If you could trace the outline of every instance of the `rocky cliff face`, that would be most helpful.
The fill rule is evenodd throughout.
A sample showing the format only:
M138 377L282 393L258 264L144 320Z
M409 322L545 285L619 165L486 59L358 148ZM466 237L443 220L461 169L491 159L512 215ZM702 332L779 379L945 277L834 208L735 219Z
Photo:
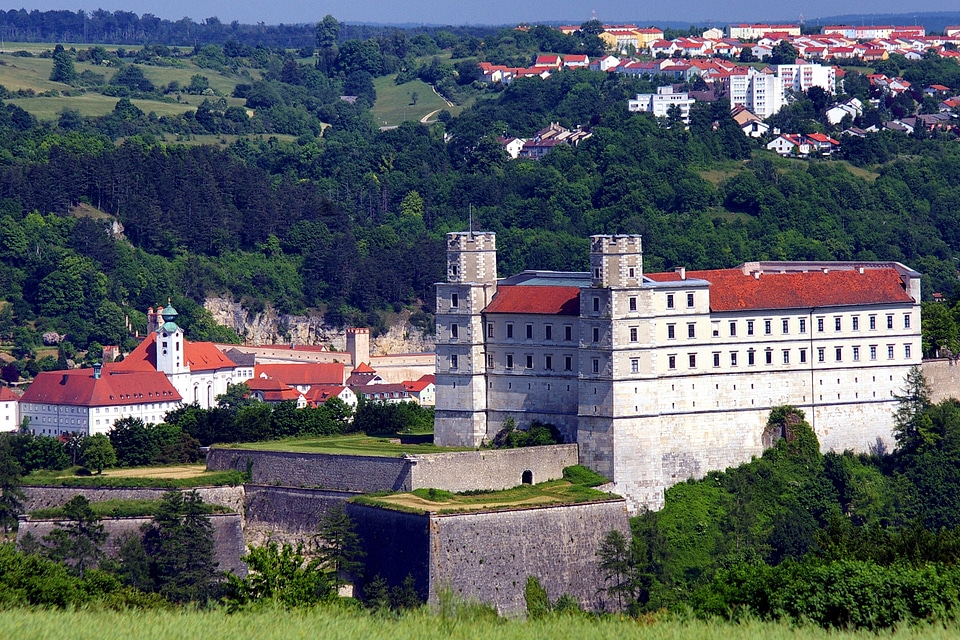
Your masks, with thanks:
M229 298L207 298L204 305L218 323L233 328L246 344L259 346L279 344L318 345L333 345L334 350L343 351L347 342L344 329L327 326L322 315L298 315L280 314L269 304L263 311L254 313ZM403 313L398 322L391 326L387 333L371 339L371 355L381 355L393 353L433 352L435 342L433 336L425 336L408 322L409 313Z

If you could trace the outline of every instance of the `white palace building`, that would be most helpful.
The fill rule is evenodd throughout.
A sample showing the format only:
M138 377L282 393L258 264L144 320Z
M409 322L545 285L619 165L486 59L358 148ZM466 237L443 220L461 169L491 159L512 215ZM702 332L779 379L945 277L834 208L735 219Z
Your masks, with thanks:
M665 487L746 461L763 451L763 433L771 408L788 404L802 408L825 450L866 450L880 440L891 447L892 414L909 368L920 363L920 273L894 262L751 262L732 269L644 273L639 235L592 236L589 273L529 271L502 280L497 277L494 233L450 233L447 240L447 281L437 285L436 444L472 447L491 439L510 417L522 428L537 420L558 426L566 440L579 443L581 463L611 478L614 491L627 497L632 509L662 507Z

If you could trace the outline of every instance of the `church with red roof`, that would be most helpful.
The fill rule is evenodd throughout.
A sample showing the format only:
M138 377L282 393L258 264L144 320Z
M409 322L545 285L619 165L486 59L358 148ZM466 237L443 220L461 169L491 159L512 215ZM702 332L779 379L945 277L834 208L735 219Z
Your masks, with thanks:
M234 364L214 343L188 341L176 321L177 313L172 305L148 313L148 336L122 361L82 369L39 373L20 399L19 408L21 418L29 418L29 429L36 434L57 436L69 433L88 435L108 432L120 418L139 418L148 423L162 422L166 413L183 403L196 403L203 408L215 407L217 396L225 393L228 385L241 383L253 377L254 366Z
M490 440L511 419L522 429L537 421L555 425L566 440L579 444L580 462L612 480L612 490L627 497L631 509L661 508L666 486L750 460L776 439L766 426L771 409L787 404L801 409L816 432L823 450L866 451L879 444L892 448L893 410L909 369L920 363L920 273L898 262L749 262L727 269L644 272L641 237L636 235L592 236L589 272L527 271L504 279L497 276L495 234L473 232L447 234L447 281L437 284L436 444L473 447Z

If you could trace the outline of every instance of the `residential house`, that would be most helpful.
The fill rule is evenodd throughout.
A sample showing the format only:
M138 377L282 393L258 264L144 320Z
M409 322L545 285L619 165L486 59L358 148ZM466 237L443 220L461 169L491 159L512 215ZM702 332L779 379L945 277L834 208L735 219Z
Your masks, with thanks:
M405 381L403 384L412 400L423 406L434 406L435 402L436 386L436 377L432 374L427 374L415 381Z
M767 149L773 150L781 156L804 156L809 154L812 146L802 134L781 134L766 145Z
M829 108L825 113L826 118L831 125L835 125L840 123L844 117L848 116L852 119L859 118L863 112L863 105L861 101L855 97L845 102L836 104Z
M689 111L695 101L685 92L676 92L672 86L657 87L656 94L637 94L636 98L628 101L628 111L633 112L644 112L651 113L657 117L668 117L672 108L676 107L683 122L689 123Z
M5 431L15 431L19 428L20 422L19 399L8 387L0 387L0 432Z
M308 403L302 392L276 379L264 376L249 379L244 383L250 388L250 398L270 404L279 404L283 402L295 402L297 409L306 407Z
M817 152L825 155L829 155L840 147L840 143L836 140L822 133L813 133L805 136L805 138L810 147L811 152Z
M525 140L521 138L511 137L504 137L498 136L497 141L501 144L508 155L513 159L517 159L523 147Z
M331 398L336 398L342 401L350 407L355 409L358 403L357 395L351 388L341 385L318 385L311 388L309 392L305 395L307 401L311 406L316 407L324 403Z
M731 115L740 127L744 134L749 137L758 138L766 134L770 129L769 125L745 108L741 106L735 108L731 111Z

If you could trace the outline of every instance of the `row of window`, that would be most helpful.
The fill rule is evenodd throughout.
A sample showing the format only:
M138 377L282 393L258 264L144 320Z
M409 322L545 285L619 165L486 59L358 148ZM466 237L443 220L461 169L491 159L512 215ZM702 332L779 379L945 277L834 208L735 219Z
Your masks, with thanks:
M530 354L526 354L522 356L522 360L515 358L515 354L509 353L504 356L503 364L505 369L511 370L519 367L518 363L522 363L524 369L534 369L534 355ZM573 371L574 356L565 354L562 358L563 371ZM543 358L543 369L549 371L554 370L554 355L545 355ZM457 354L450 355L450 366L451 370L455 370L459 368L459 358ZM494 354L487 354L487 368L493 370L496 366L496 359Z
M790 317L780 319L781 334L786 335L790 334L792 326ZM774 323L773 319L762 319L764 335L772 335ZM796 318L798 333L807 334L807 317ZM756 320L746 320L746 336L756 335ZM735 338L738 334L738 321L733 320L728 323L729 336ZM851 331L860 331L860 316L851 316ZM696 338L696 323L687 323L687 338ZM667 324L667 339L676 339L676 324ZM816 321L818 334L825 331L825 317L817 317ZM877 315L869 315L868 324L870 330L877 330ZM842 316L834 316L834 331L842 331ZM886 317L886 327L890 330L894 329L894 315L889 313ZM911 316L908 312L903 317L903 328L908 330L911 326ZM719 337L719 323L714 322L713 337ZM631 342L636 342L636 329L630 328Z
M563 341L570 342L574 340L573 325L563 325ZM550 324L543 325L543 339L547 341L554 340L554 327ZM534 340L534 323L526 323L524 326L524 334L526 340ZM506 339L512 339L515 337L514 328L514 323L508 321L505 325ZM487 338L495 338L495 323L487 323ZM459 334L459 326L453 323L450 330L451 338L457 338Z
M771 366L774 362L774 349L768 348L763 351L763 363ZM823 347L816 348L817 362L824 364L827 360L827 348ZM849 347L852 361L856 362L861 361L861 346ZM843 362L845 348L837 345L834 349L834 362ZM878 359L879 345L868 345L869 360L874 361ZM746 352L747 356L747 365L755 365L757 360L757 350L751 349ZM789 365L791 361L791 349L780 350L782 364ZM729 354L729 366L739 366L739 353L732 350ZM676 369L678 356L670 353L667 357L668 369ZM798 362L802 364L807 363L807 349L801 347L798 351ZM886 347L886 358L890 360L895 358L895 345L889 343ZM689 368L697 368L697 353L687 354ZM905 359L910 359L912 355L912 344L903 344L903 354ZM713 352L712 357L714 367L721 367L721 352ZM631 368L633 372L637 371L634 364L637 360L633 360Z

